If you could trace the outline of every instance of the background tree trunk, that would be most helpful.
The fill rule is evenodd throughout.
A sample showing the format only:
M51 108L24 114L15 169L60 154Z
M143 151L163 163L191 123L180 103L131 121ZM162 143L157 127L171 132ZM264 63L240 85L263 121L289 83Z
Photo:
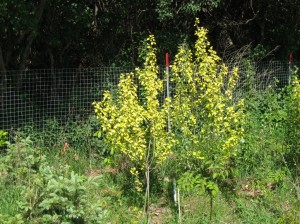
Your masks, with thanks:
M26 41L26 45L24 49L21 54L20 64L19 68L20 70L24 70L26 68L26 64L28 57L30 49L34 39L34 31L31 31L28 36ZM46 2L48 0L41 0L41 1L36 12L35 19L36 26L38 26L43 14L45 8Z

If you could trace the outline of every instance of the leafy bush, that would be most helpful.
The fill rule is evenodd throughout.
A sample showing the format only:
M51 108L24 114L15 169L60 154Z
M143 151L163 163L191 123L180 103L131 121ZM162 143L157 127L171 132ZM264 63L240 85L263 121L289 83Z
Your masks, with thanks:
M61 169L53 169L55 167L45 166L40 168L39 175L35 176L32 180L29 188L24 189L23 194L26 200L25 202L21 203L21 211L23 212L23 216L32 223L102 223L105 213L105 207L106 203L100 199L100 195L96 193L96 189L99 187L96 180L92 177L88 178L84 176L76 174L72 171L70 172L68 167L61 167Z
M167 157L170 152L171 148L174 143L172 136L166 129L167 119L167 107L169 100L166 99L166 103L161 106L157 96L163 91L163 81L158 78L158 67L156 63L156 53L154 36L150 35L147 41L147 51L144 69L136 69L136 73L126 74L121 75L116 95L108 91L104 92L104 99L98 103L94 103L95 107L95 111L101 123L101 131L104 135L104 139L110 147L112 154L123 154L130 162L130 172L135 178L135 184L138 191L142 191L144 177L140 174L146 172L147 179L149 179L149 170L163 162ZM134 81L136 77L141 85L141 99L138 98L138 88Z
M6 132L2 130L0 130L0 147L2 147L6 145L7 137L7 132Z
M195 53L183 46L179 46L179 51L172 66L173 75L173 80L176 86L175 94L172 106L172 130L175 134L177 142L174 152L176 153L177 163L182 167L179 176L185 172L196 172L195 178L201 177L205 182L204 186L211 188L211 180L216 184L218 180L224 180L228 175L232 166L232 159L237 155L239 143L242 139L244 132L243 126L244 122L244 101L232 98L238 79L238 73L235 67L230 73L227 67L221 63L221 59L217 56L207 39L207 29L198 26L198 22L196 22L196 32L197 40L195 44ZM218 189L215 185L214 189Z
M90 116L86 119L80 120L70 120L65 123L61 123L55 119L49 119L45 121L42 128L38 127L34 125L28 125L20 129L20 132L30 136L34 143L47 149L61 149L64 144L66 143L73 149L78 152L89 153L96 148L101 155L106 154L105 147L102 143L98 138L94 136L95 132L99 129L99 124L96 116Z
M144 69L136 69L136 73L121 75L116 95L108 91L104 93L104 99L100 102L95 104L95 112L101 123L101 129L98 133L103 136L106 143L110 146L112 154L121 154L132 163L128 167L135 180L137 190L141 191L144 178L141 173L145 172L146 196L149 196L149 171L155 167L160 167L169 158L173 158L180 168L175 173L172 169L168 172L170 176L181 177L179 184L181 189L198 188L201 194L202 188L214 198L218 191L218 181L227 177L232 166L232 158L236 156L238 147L244 133L243 127L244 121L244 102L233 98L233 93L237 83L238 75L236 68L229 72L225 64L221 64L221 60L212 49L207 39L207 30L199 27L197 22L195 53L181 46L172 66L173 75L173 81L176 87L173 101L167 97L161 104L157 97L162 91L162 80L159 79L155 53L156 53L154 36L149 35ZM141 85L138 95L138 87L134 81L136 77ZM167 125L168 115L171 119L172 128ZM192 178L192 184L185 180Z
M292 83L292 85L290 89L290 98L288 103L288 107L289 115L287 121L287 133L286 137L287 149L288 151L286 155L286 159L288 163L288 164L294 171L298 172L300 169L300 131L299 133L300 127L300 83L299 79L295 76L293 76Z
M14 217L1 216L7 224L11 220L22 217L22 221L28 221L31 223L102 223L102 220L105 216L105 212L106 202L101 197L97 178L83 176L77 174L67 166L54 167L47 164L45 157L38 148L34 148L32 143L29 138L24 139L17 139L16 144L9 144L7 154L0 158L1 166L0 171L5 174L0 180L2 184L12 182L17 184L22 191L21 195L18 202L19 206L18 214Z
M261 174L262 179L266 173L275 171L282 163L282 156L285 152L285 146L284 146L286 131L286 123L288 115L288 110L286 101L288 96L285 90L280 91L276 91L272 87L262 91L251 91L247 93L245 102L246 116L245 131L244 142L236 160L238 166L234 171L246 174L254 174L252 173Z
M31 180L30 178L39 171L39 167L43 164L46 163L45 158L41 153L41 151L33 146L33 142L28 137L25 139L19 139L17 136L14 144L9 143L8 145L7 152L4 156L0 157L0 171L5 174L7 181L11 181L18 184L27 185Z
M33 124L20 128L15 134L20 137L25 138L29 135L35 146L42 148L43 153L48 154L48 160L61 155L62 160L60 162L66 163L72 167L72 169L78 173L82 173L85 163L78 163L79 158L83 157L85 161L91 168L95 163L95 161L101 160L109 154L108 148L104 141L99 137L95 136L95 132L99 129L99 123L95 115L93 115L85 119L69 120L65 123L60 122L54 118L52 119L45 120L42 127Z

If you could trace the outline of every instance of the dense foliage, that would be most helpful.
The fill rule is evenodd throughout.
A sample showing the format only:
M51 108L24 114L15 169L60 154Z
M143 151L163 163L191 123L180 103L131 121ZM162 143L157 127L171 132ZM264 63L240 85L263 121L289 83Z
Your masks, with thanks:
M196 22L196 39L194 47L190 49L187 43L180 45L172 67L172 81L175 87L171 97L164 98L163 82L165 78L158 75L156 42L153 35L148 36L141 56L144 60L144 66L131 73L122 75L117 87L105 92L102 101L94 103L97 120L94 115L86 120L70 120L63 125L54 119L47 120L42 130L32 125L26 126L16 132L9 131L11 143L7 142L7 133L0 130L0 190L2 194L0 201L0 222L9 224L18 223L202 223L299 223L300 206L299 202L300 196L299 164L300 85L296 70L292 75L291 84L283 88L276 87L276 80L264 89L256 89L253 68L249 65L246 78L240 80L237 68L228 69L212 48L208 39L208 31ZM203 12L205 8L194 8L193 3L190 9ZM216 2L210 10L222 3Z
M174 142L171 135L166 131L168 99L164 105L160 105L158 95L162 93L163 87L163 82L158 77L158 67L156 61L155 37L151 35L148 39L146 59L143 69L137 69L135 74L139 81L141 90L140 93L142 99L139 100L137 89L139 88L134 82L135 78L134 74L123 74L120 79L117 92L115 97L109 91L105 92L103 101L95 104L95 110L102 126L102 131L104 134L104 138L111 147L111 154L118 153L124 154L134 164L130 171L136 178L137 189L141 191L140 171L150 170L157 163L162 163L167 157Z
M175 89L172 99L167 98L160 100L166 104L160 105L157 98L162 82L157 76L157 70L153 35L147 39L145 63L143 69L137 69L136 74L126 74L122 75L116 91L105 92L104 100L95 104L95 111L102 127L100 136L110 146L112 154L123 155L122 162L114 159L119 167L126 157L130 159L127 169L134 178L134 182L138 191L146 190L146 202L148 202L149 192L149 184L153 189L155 184L164 185L156 181L149 183L150 170L155 180L173 179L175 188L177 184L182 193L202 195L207 193L211 196L210 207L210 220L213 215L213 200L218 194L220 189L230 177L246 173L249 165L253 172L257 172L264 167L265 180L259 178L254 184L262 188L267 189L281 183L292 170L288 156L297 154L298 146L295 139L290 138L285 129L294 126L299 123L297 105L299 85L296 78L293 79L293 85L278 94L270 86L265 93L261 92L259 96L266 94L262 102L267 104L259 105L259 100L254 98L255 88L241 95L236 88L239 77L237 67L230 71L221 61L207 39L207 30L199 26L196 19L196 40L194 50L189 49L183 45L179 47L179 51L172 66L172 79ZM258 152L254 131L265 130L264 134L268 135ZM284 143L286 135L296 149L291 153ZM134 75L138 78L141 87L139 96L135 82ZM245 85L252 86L253 78L250 74ZM288 110L293 110L295 114L287 118ZM175 190L175 202L179 202L177 190ZM260 189L252 194L262 194ZM261 124L261 129L252 126ZM244 96L247 102L240 98L237 96ZM171 126L166 125L169 118ZM141 175L141 171L145 173L145 178ZM275 160L269 161L273 155ZM294 128L292 133L298 133ZM259 164L263 167L254 167ZM145 181L143 184L138 178ZM285 122L289 118L291 122ZM285 99L286 103L280 101Z
M210 38L217 51L227 57L233 51L250 44L252 45L247 53L255 56L256 59L260 59L268 55L277 59L287 59L289 51L298 52L299 16L299 1L277 1L273 0L265 1L208 0L202 1L170 1L154 0L129 2L124 0L119 1L95 0L91 1L57 0L53 1L41 0L32 1L18 0L3 0L0 4L0 71L12 69L78 67L109 65L134 65L139 62L140 50L144 39L148 36L149 32L154 33L158 41L160 55L165 50L169 50L174 56L178 45L184 37L189 43L193 38L193 21L196 16L200 18L204 26L210 30ZM159 57L159 64L163 63L162 58Z

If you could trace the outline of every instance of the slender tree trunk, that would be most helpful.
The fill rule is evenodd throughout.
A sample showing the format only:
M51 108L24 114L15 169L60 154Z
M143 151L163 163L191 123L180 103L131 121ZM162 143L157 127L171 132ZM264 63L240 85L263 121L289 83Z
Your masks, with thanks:
M260 42L262 43L265 39L265 24L266 24L265 20L263 20L258 23L260 30Z
M0 45L0 95L1 93L0 97L4 94L1 94L4 93L6 89L7 85L7 80L6 67L3 55L2 48Z
M147 148L146 165L145 163L146 167L145 175L146 179L146 185L145 198L144 207L144 211L146 218L146 223L148 224L150 220L149 217L149 209L150 191L150 161L151 141L149 141L148 150Z
M56 74L54 70L54 65L55 61L54 60L54 56L50 48L49 50L48 49L49 53L49 54L51 66L51 84L50 99L51 103L59 102L58 101L58 96L57 98L58 92L58 83Z
M22 51L20 63L19 68L21 70L25 70L26 66L26 63L28 58L28 54L34 39L33 32L32 34L31 32L27 38L26 45L23 51Z
M5 104L3 104L4 98L3 98L4 96L5 91L6 93L7 83L7 78L5 62L4 61L3 54L1 46L0 47L0 104L1 106Z
M2 72L6 72L6 67L3 55L2 48L0 45L0 71Z
M212 223L213 209L213 197L214 196L210 195L210 222L209 223L211 224Z
M26 66L26 60L27 62L29 52L34 39L34 35L33 31L31 31L28 36L26 41L26 45L24 49L21 54L20 64L19 68L20 70L24 70ZM48 0L41 0L36 12L35 17L35 21L37 27L41 19L45 8L46 2Z
M150 171L149 162L147 162L146 169L146 187L145 204L146 221L147 224L150 223L150 213L149 209L150 201Z
M65 66L64 65L64 60L65 54L71 45L73 43L69 42L68 42L61 52L59 56L59 62L61 67Z
M50 48L48 48L49 55L50 61L50 65L51 73L54 69L54 62L55 64L54 56Z
M26 39L26 42L25 47L21 53L20 56L20 61L19 68L21 71L25 70L30 50L35 37L33 31L31 31L28 35ZM35 19L35 24L38 28L39 23L41 19L45 8L46 2L48 0L41 0L36 11L34 21ZM17 74L17 88L20 92L22 85L22 72L19 72L18 76Z

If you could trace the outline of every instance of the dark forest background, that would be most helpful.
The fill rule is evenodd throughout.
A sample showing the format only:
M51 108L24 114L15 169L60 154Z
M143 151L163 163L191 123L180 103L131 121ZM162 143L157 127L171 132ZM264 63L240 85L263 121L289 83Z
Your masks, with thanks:
M42 68L50 68L116 66L127 66L138 65L142 62L144 40L151 32L155 35L158 43L160 64L164 63L164 51L169 50L172 59L176 52L178 44L183 43L189 44L193 41L194 25L195 17L200 18L201 24L209 30L209 38L212 44L224 61L237 60L245 57L254 61L269 60L288 60L289 52L293 52L294 58L300 58L299 45L300 23L300 0L176 0L139 0L133 1L123 0L0 0L0 71Z

